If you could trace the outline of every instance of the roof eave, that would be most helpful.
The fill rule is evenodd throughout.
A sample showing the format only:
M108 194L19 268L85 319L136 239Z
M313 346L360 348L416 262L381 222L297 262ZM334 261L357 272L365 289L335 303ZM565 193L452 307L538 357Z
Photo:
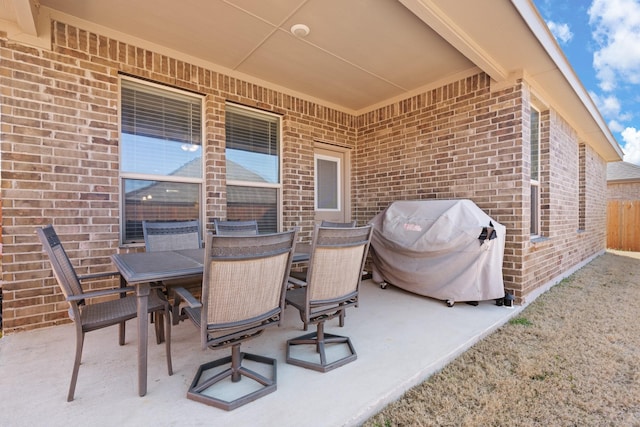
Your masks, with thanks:
M560 74L564 82L562 92L546 93L551 99L554 106L576 129L581 140L593 147L607 162L622 160L624 154L620 146L611 132L600 112L568 61L550 30L530 0L510 0L537 39L548 56L552 60L556 68L552 71ZM523 49L524 53L528 49Z

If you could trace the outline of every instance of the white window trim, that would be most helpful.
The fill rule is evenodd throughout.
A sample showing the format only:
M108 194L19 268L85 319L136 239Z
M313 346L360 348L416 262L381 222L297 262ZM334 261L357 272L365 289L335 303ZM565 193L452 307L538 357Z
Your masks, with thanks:
M281 115L235 103L227 102L225 108L230 106L234 108L243 110L255 116L270 116L277 119L278 127L278 183L263 183L251 181L233 180L225 180L225 186L235 186L267 188L273 188L277 190L277 229L281 232L283 221L283 182L284 178L283 167L283 119ZM226 164L226 155L225 162ZM226 143L225 148L226 151Z
M541 114L540 110L532 105L529 107L538 113L538 142L537 147L538 151L537 156L537 164L538 178L537 180L530 178L530 184L532 188L535 187L537 193L535 210L537 211L535 215L530 215L530 220L532 224L531 237L532 239L540 237L541 225L541 211L540 207L541 201L540 186L541 160L540 156L541 150ZM533 205L533 199L529 201L532 204L531 209L532 213L534 208ZM531 170L533 167L533 160L531 163ZM533 223L535 218L535 225Z

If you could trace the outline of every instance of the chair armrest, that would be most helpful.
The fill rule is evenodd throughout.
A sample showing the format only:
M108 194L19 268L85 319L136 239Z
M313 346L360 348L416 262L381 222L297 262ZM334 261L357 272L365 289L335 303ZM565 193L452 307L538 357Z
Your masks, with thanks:
M202 307L201 302L196 299L188 290L183 287L177 287L172 289L175 294L177 300L178 296L188 304L190 308L198 308Z
M295 278L296 277L289 276L288 278L288 282L298 287L304 287L307 285L306 281Z
M87 292L83 292L82 294L78 295L73 295L66 298L67 301L74 301L104 296L119 294L126 292L134 291L136 289L133 287L123 287L121 288L116 288L99 290Z
M120 273L117 271L113 271L109 272L106 272L98 273L83 275L78 276L79 281L94 280L103 278L114 277L119 277Z

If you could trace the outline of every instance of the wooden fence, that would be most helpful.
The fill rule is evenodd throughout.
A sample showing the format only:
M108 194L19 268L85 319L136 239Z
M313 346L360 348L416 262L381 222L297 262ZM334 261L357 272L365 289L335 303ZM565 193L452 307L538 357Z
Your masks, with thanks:
M610 200L607 206L607 248L629 251L640 251L640 200Z

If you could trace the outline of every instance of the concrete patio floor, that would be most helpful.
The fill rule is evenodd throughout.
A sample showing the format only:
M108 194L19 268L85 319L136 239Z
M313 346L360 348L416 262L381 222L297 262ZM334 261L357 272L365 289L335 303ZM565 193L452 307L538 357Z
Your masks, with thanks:
M75 346L75 332L72 324L9 335L0 339L0 426L65 426L78 423L96 426L205 426L344 426L359 425L412 387L420 383L479 340L503 324L523 308L497 307L493 301L485 301L476 306L460 303L449 309L445 303L406 292L392 286L383 289L369 280L362 283L360 306L347 312L345 327L339 328L335 319L327 323L326 332L350 336L358 354L357 360L327 373L320 373L285 363L286 340L304 334L297 310L287 307L282 327L269 329L259 338L243 343L241 350L277 358L277 391L253 402L229 412L188 400L186 393L199 365L230 354L230 350L200 350L198 330L186 321L172 329L173 376L167 376L164 345L156 345L153 335L149 340L148 393L142 398L137 393L136 320L128 322L126 346L117 346L117 328L113 327L87 334L74 402L66 402Z

